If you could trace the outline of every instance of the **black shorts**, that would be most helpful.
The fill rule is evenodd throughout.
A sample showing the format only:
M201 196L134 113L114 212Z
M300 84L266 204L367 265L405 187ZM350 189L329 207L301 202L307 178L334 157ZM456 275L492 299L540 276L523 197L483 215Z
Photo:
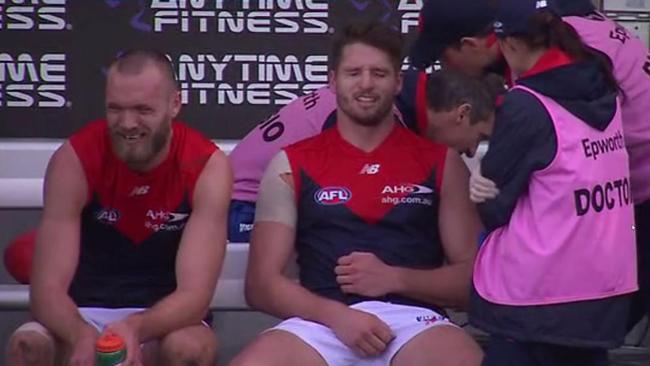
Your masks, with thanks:
M489 341L482 366L608 366L608 355L607 350L595 348L580 348L538 343L511 341L501 337L492 336Z

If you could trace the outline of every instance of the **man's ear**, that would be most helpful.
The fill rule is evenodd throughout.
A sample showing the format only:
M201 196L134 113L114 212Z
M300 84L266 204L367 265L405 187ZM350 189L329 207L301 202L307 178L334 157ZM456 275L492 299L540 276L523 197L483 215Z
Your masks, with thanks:
M462 49L463 47L476 48L480 47L483 43L481 38L477 37L462 37L460 40L460 48Z
M180 111L182 103L181 100L180 91L178 90L174 90L173 93L171 103L171 112L172 118L176 118L176 117Z
M472 105L468 103L464 103L457 107L458 116L457 120L459 124L465 121L470 122L470 116L472 109Z
M404 77L403 79L403 74L400 69L397 72L396 78L397 76L397 81L398 85L397 86L397 90L395 94L397 96L401 91L403 87L403 83Z
M336 90L336 82L335 77L336 75L334 70L330 70L328 74L328 83L330 88L334 91Z

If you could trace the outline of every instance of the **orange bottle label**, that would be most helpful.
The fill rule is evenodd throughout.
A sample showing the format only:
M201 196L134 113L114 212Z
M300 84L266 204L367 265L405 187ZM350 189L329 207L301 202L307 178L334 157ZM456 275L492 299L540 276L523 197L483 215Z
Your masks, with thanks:
M125 348L125 344L122 338L114 334L105 334L98 339L96 343L96 348L97 352L108 353L115 352L121 350Z

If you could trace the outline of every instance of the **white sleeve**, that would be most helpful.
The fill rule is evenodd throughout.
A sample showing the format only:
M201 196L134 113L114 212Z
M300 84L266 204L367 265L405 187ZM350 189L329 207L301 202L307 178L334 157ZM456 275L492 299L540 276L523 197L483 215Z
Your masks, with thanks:
M256 205L255 222L268 221L281 223L293 228L296 226L297 218L297 212L292 173L288 158L284 151L280 151L270 162L261 181Z

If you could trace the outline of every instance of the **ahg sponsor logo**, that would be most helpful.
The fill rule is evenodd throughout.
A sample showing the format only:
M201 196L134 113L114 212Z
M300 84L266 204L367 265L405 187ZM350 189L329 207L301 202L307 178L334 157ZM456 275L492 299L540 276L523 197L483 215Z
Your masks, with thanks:
M151 6L154 11L154 32L161 32L170 30L183 32L218 33L289 33L324 34L330 31L327 23L328 13L328 0L210 0L153 0Z
M400 205L401 204L410 204L425 205L429 206L433 205L433 200L431 197L434 192L432 188L426 186L408 183L403 184L385 186L381 192L382 196L381 202L384 204Z
M430 188L425 186L414 184L410 184L391 185L385 186L383 190L382 189L382 194L390 193L393 194L426 194L433 193L433 190Z
M181 99L184 104L221 104L238 105L244 104L261 105L284 105L301 95L306 94L327 84L327 55L310 55L300 58L296 55L236 54L200 54L196 55L181 54L175 62L178 77L181 87Z
M13 30L28 30L59 31L71 29L71 25L66 22L66 0L0 0L0 29Z
M40 56L24 53L17 55L6 53L0 53L0 107L10 107L27 108L35 106L40 107L62 107L67 105L65 94L66 90L66 54L54 53L44 54Z
M352 195L351 191L344 187L326 187L319 190L314 194L314 198L316 202L322 205L336 205L343 204L347 202L351 199Z
M146 216L145 227L155 232L162 231L177 231L182 230L185 226L189 217L189 213L176 213L163 210L147 210Z

